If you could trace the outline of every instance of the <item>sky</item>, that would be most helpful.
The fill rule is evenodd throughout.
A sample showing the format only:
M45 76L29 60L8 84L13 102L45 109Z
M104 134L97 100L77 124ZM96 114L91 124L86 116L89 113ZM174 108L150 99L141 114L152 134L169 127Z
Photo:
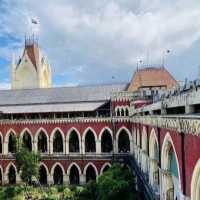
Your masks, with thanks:
M129 82L133 74L137 67L141 68L145 66L161 66L164 59L164 65L178 81L184 81L186 78L192 80L200 77L200 0L99 0L47 0L43 1L33 0L0 0L0 88L10 88L10 66L12 55L15 52L17 59L22 54L25 35L30 35L34 32L37 36L39 40L39 45L44 55L47 56L52 68L54 86L70 86L109 83ZM32 18L38 21L37 25L30 24ZM170 50L169 54L166 50Z

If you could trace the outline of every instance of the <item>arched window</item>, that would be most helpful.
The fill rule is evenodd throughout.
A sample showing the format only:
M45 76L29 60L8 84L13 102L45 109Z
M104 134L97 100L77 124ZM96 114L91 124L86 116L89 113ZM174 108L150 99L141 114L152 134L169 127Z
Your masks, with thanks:
M53 139L53 152L56 153L62 153L64 149L63 148L63 139L61 134L60 131L57 130L54 134Z
M47 185L47 170L46 169L42 164L39 169L39 181L41 185Z
M117 112L117 116L120 116L120 109L118 107Z
M3 144L1 134L0 136L0 154L2 154L2 151L3 147L2 149Z
M121 107L121 116L124 116L125 114L123 107L122 109Z
M8 183L11 184L16 184L16 173L15 169L13 165L10 165L8 172Z
M29 150L30 151L32 151L32 143L31 134L30 136L29 132L25 131L25 134L24 132L22 140L23 146L23 147Z
M85 140L85 152L96 152L96 145L94 133L90 130L86 133Z
M79 146L79 138L77 133L74 129L70 134L69 139L69 152L79 152L80 151Z
M128 116L129 116L129 111L127 107L125 110L125 115Z
M110 132L107 130L105 130L102 135L101 138L101 150L103 153L107 152L107 153L112 151L113 150L113 146L112 139Z
M164 169L168 170L168 176L164 177L164 180L162 181L166 182L165 186L162 190L161 192L166 194L166 198L168 199L172 199L178 195L176 190L174 190L175 185L177 185L179 188L181 183L179 176L178 165L178 160L176 156L175 149L173 145L173 141L169 133L167 133L164 139L162 147L161 160L161 167Z
M54 183L54 185L62 185L63 183L63 172L60 166L58 165L57 164L55 168L54 169L53 177Z
M42 131L41 131L38 136L38 141L37 146L38 152L39 150L42 154L43 153L47 152L47 143L48 143L46 134Z
M11 153L16 153L16 148L17 146L16 141L17 143L16 138L16 137L14 133L12 131L9 135L8 142L8 152Z
M130 142L128 133L123 129L119 134L118 141L118 149L119 153L125 153L130 152Z
M76 165L73 165L70 170L69 181L70 179L70 184L73 185L79 185L80 184L79 171Z
M93 180L94 182L96 179L96 173L94 167L91 165L89 165L86 170L86 183Z

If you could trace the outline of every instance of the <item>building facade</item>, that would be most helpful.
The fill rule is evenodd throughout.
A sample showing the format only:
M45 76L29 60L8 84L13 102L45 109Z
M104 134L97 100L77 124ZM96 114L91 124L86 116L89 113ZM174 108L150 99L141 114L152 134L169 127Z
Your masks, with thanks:
M149 190L153 195L152 199L169 200L200 200L200 194L200 120L198 116L200 101L200 88L197 81L189 87L178 88L177 91L149 103L135 106L135 101L142 101L144 96L135 96L135 91L130 90L135 83L125 84L115 84L71 87L51 88L41 88L37 77L32 83L26 85L26 80L22 82L30 89L25 89L11 90L0 90L0 184L13 184L21 182L16 166L14 155L17 150L17 138L20 138L24 146L31 151L40 152L42 159L39 172L40 176L39 180L41 184L84 184L90 180L94 180L111 166L113 159L118 156L127 156L135 161L139 175L136 179L138 180L142 178ZM158 84L168 72L164 71L157 79L156 87L163 89L163 84ZM169 78L169 82L165 82L165 88L175 84L177 83L173 78ZM145 70L145 76L150 77L153 69ZM24 76L19 72L19 80ZM36 86L31 84L36 81Z

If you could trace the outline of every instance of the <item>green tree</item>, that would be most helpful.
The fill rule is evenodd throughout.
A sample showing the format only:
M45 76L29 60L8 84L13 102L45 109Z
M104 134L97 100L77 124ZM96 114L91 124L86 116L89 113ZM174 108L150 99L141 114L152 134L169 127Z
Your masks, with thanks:
M18 172L20 172L21 179L25 182L27 183L31 183L32 182L32 178L34 177L38 178L39 172L39 163L41 159L39 154L34 152L30 152L28 149L21 147L21 145L20 144L17 152L15 155L17 167Z
M136 197L136 193L134 190L134 181L133 176L130 171L126 166L118 164L113 164L113 166L101 176L97 178L97 199L100 200L108 200L112 199L119 200L123 199L124 200L137 199Z

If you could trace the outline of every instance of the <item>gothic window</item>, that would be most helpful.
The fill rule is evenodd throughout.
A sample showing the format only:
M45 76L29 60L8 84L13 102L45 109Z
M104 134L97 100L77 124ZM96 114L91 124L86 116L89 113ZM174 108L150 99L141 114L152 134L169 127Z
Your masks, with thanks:
M90 130L86 133L85 140L85 152L96 152L96 145L94 133Z
M46 185L47 183L47 170L46 169L42 164L39 169L39 181L41 185Z
M8 183L11 184L16 184L16 172L14 167L13 166L12 164L9 168L8 173Z
M102 135L101 142L101 149L103 153L107 152L111 152L113 150L113 146L112 139L111 135L108 130L105 130Z
M117 116L120 116L120 109L118 107L117 112Z
M47 142L47 137L45 133L42 131L41 131L38 136L38 145L37 143L38 147L37 145L38 151L41 151L39 152L43 153L47 152L47 144L48 140Z
M70 134L69 139L69 152L79 152L80 151L79 148L79 138L77 133L75 133L77 132L73 130Z
M70 170L70 176L69 174L70 184L73 185L79 185L80 184L79 175L79 171L77 167L75 166L77 165L73 165Z
M63 148L63 139L61 134L58 130L54 133L53 140L53 152L56 153L62 153L64 149Z
M118 149L119 153L125 153L130 152L130 142L128 133L124 130L123 130L119 133L118 142Z
M96 179L96 173L94 167L91 165L90 164L87 168L86 173L86 183L90 181L95 181Z
M60 166L58 164L54 169L53 177L54 183L54 185L62 185L63 183L63 172Z
M32 151L32 140L30 134L26 131L23 135L22 141L23 143L23 147L30 151Z
M8 139L8 152L11 153L16 153L16 145L17 147L16 142L16 137L13 132L11 132Z

